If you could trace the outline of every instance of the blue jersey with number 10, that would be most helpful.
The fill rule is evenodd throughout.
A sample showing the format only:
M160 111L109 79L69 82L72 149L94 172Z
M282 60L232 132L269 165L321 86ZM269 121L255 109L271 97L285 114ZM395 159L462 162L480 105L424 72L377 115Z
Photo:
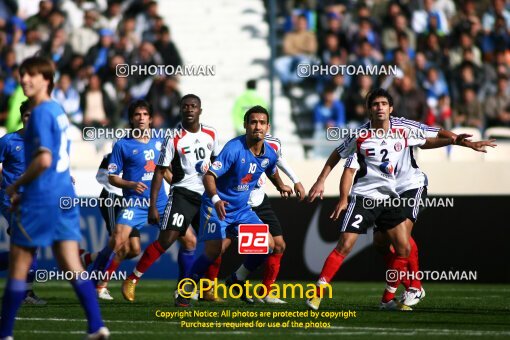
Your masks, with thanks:
M233 211L241 209L247 206L250 193L257 183L259 178L265 172L268 176L275 174L278 156L274 149L264 140L263 153L259 156L255 156L249 149L246 142L246 135L242 135L231 140L227 143L211 166L209 171L217 177L216 182L217 192L220 198L229 203L226 207L226 211ZM212 205L210 198L204 192L203 201L205 204Z
M52 156L52 162L49 168L42 172L43 173L24 187L22 201L24 204L32 202L38 205L44 204L49 205L53 205L58 204L60 197L75 197L75 192L72 183L69 169L70 161L69 157L70 147L70 142L68 136L69 121L61 106L56 102L52 100L47 100L36 106L33 110L27 126L24 138L25 146L25 162L27 168L34 157L40 152L45 150L50 152Z

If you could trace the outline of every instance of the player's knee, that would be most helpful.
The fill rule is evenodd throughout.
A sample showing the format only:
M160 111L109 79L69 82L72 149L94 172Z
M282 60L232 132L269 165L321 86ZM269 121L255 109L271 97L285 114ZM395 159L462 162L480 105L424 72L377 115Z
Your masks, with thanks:
M187 250L191 250L196 249L196 238L194 237L188 237L181 239L182 246Z
M337 243L336 250L341 254L345 256L347 256L351 251L355 243L355 241L353 241L347 238L343 238Z
M406 244L399 244L394 246L396 256L407 258L410 256L411 248L410 244L408 243Z
M138 245L131 245L130 249L129 250L126 255L126 258L129 259L133 258L137 256L141 253L141 247Z

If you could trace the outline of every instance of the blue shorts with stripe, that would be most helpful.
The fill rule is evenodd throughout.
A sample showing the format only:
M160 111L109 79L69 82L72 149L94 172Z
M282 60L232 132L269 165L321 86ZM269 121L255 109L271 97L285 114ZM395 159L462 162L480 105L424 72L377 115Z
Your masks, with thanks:
M248 204L242 209L235 211L228 211L225 220L221 221L218 216L214 207L210 205L202 203L200 210L200 218L199 241L218 240L226 239L226 237L233 238L237 237L239 224L264 224Z
M362 234L366 234L368 229L373 226L377 225L378 230L389 230L406 220L406 217L402 207L394 207L381 204L378 204L379 201L360 196L350 196L347 208L342 214L340 220L340 231L344 232Z
M139 230L146 226L150 226L159 227L158 225L148 225L148 218L149 206L135 206L133 207L126 207L121 210L117 216L116 224L121 224L126 225ZM167 203L161 200L157 202L157 208L160 218L163 217L166 204Z
M79 242L81 240L80 223L80 214L78 206L73 206L69 209L61 209L58 204L52 205L42 204L30 202L30 204L22 202L18 210L12 213L13 215L11 229L11 242L16 245L28 247L43 247L52 245L55 241L66 241L70 240Z

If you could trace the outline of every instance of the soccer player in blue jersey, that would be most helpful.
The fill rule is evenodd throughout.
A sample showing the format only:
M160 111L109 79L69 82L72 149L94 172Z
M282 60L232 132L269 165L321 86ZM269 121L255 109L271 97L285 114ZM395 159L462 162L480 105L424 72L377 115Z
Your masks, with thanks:
M109 275L115 271L130 250L129 236L134 227L139 230L148 224L148 216L151 184L156 166L155 160L159 158L164 139L151 137L151 128L153 112L151 104L143 100L138 100L130 104L128 111L128 115L131 127L140 131L140 137L135 133L131 136L121 139L114 145L108 167L110 184L123 189L123 196L128 204L118 214L115 227L110 238L109 243L100 253L94 264L93 270L105 270ZM164 186L161 186L157 196L156 206L159 214L163 215L167 199ZM106 288L107 280L98 283L97 289L100 298L112 299Z
M276 166L278 159L278 154L264 139L269 127L269 112L261 106L255 106L247 111L244 118L246 134L230 140L225 146L204 176L203 181L205 189L201 204L199 239L205 242L205 251L194 263L188 276L196 280L200 279L208 268L222 253L222 240L229 236L237 235L238 224L263 224L256 214L248 204L250 194L256 185L261 175L265 173L282 195L287 196L292 194L292 189L284 184L278 174ZM266 256L256 255L247 255L244 264L247 269L256 268L266 260ZM177 307L189 307L189 299L179 295L175 301ZM271 248L275 242L270 238L269 244Z
M58 103L50 99L50 94L53 87L54 67L50 60L40 57L32 57L25 60L19 68L22 90L29 99L33 108L24 137L25 173L5 190L15 209L11 233L9 275L3 297L0 326L0 338L11 338L13 334L14 322L17 311L25 296L27 275L37 248L52 245L55 256L62 270L77 273L83 272L83 267L80 260L78 243L81 239L79 217L79 210L77 206L65 210L58 207L61 197L76 198L69 170L69 155L70 143L67 136L69 124L66 114ZM87 316L89 338L102 339L109 337L109 331L104 325L92 282L84 279L79 273L71 282ZM24 188L20 196L20 188Z
M20 111L23 125L22 129L12 133L7 134L0 139L0 162L2 165L2 180L0 190L0 210L8 223L7 233L10 234L10 227L12 222L11 205L9 196L5 193L5 189L12 184L20 177L25 169L24 147L23 138L28 120L31 112L29 106L29 101L27 100L21 104ZM30 270L27 277L27 289L24 304L45 305L46 301L42 300L34 293L32 288L35 277L35 273L37 269L37 252L35 252ZM0 270L4 270L8 269L9 261L9 251L0 253Z

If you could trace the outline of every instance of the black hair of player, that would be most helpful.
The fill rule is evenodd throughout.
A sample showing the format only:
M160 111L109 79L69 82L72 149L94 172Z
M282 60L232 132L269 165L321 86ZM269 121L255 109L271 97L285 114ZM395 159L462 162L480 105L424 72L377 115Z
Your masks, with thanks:
M188 98L197 100L199 104L199 107L201 107L201 100L197 95L193 94L185 94L181 99L179 105L180 103L180 107L186 98L187 100Z
M261 113L266 115L267 117L267 121L269 124L269 112L263 107L259 105L258 105L251 108L246 112L244 116L244 120L245 124L248 124L249 118L251 114L257 113Z
M248 80L246 84L247 89L255 90L256 88L257 83L256 80L252 79L250 80Z
M369 110L372 104L372 103L375 99L379 97L383 97L387 99L390 107L393 107L393 99L390 93L384 89L382 88L377 88L367 94L366 101L367 110L368 108Z
M129 124L132 128L131 118L132 119L135 113L136 109L141 108L146 108L151 118L153 117L153 107L148 101L140 99L132 102L130 104L128 108L128 114Z
M23 115L30 111L30 103L28 99L24 101L23 101L20 106L20 115L22 119Z

